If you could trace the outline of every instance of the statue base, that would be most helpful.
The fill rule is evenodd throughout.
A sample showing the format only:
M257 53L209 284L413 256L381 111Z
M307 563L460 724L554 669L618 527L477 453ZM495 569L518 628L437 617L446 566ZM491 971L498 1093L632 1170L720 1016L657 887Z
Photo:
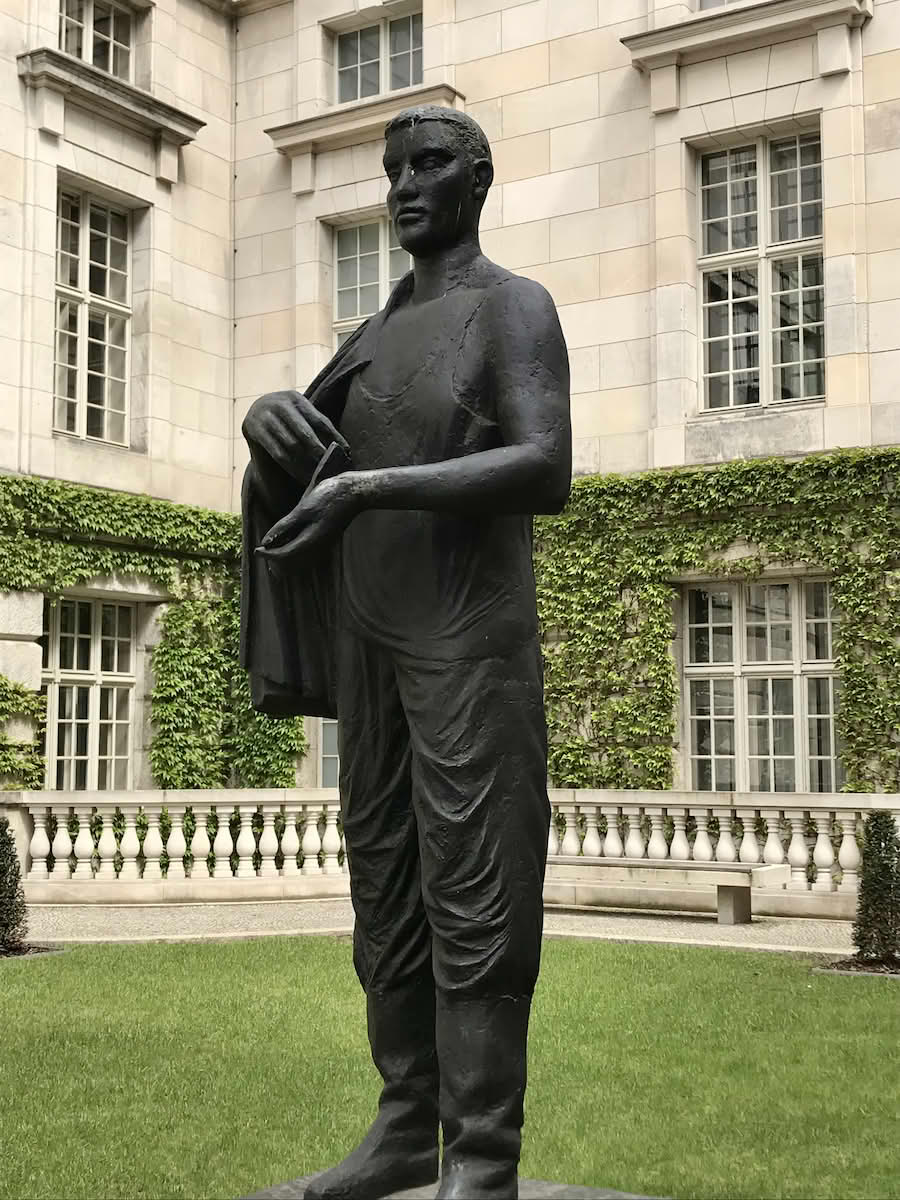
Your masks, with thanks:
M650 1198L608 1189L521 1179L519 1185L519 1200L652 1200ZM309 1175L255 1193L244 1200L302 1200L307 1184L317 1176ZM434 1184L394 1193L384 1200L434 1200L438 1185Z

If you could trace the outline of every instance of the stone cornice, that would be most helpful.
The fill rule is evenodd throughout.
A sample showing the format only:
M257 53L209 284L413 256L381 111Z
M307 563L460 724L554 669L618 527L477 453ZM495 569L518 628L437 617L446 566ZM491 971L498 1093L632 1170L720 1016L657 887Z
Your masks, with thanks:
M171 181L172 154L177 155L177 148L193 141L205 123L188 113L158 99L151 94L111 75L82 60L48 47L21 54L17 57L19 75L37 97L36 114L39 128L59 136L64 136L64 103L69 100L92 113L102 115L112 122L141 132L154 140L158 153L158 177Z
M874 14L872 0L765 0L761 3L727 6L706 11L675 24L622 38L622 42L631 54L633 65L647 71L769 44L774 39L816 34L819 30L832 26L861 26Z
M265 130L277 150L292 160L292 181L295 194L307 193L315 189L314 168L316 154L341 148L372 140L382 135L385 125L406 108L430 105L460 109L464 108L464 98L452 85L442 84L412 87L360 102L338 106L316 115Z

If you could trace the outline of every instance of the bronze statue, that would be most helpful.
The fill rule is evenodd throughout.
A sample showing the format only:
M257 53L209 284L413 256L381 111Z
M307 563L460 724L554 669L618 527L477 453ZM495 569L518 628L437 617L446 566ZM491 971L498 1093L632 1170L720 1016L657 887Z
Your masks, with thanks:
M332 714L339 718L340 793L355 915L354 965L366 993L371 1054L384 1082L376 1118L360 1146L306 1190L311 1200L367 1200L438 1179L438 1126L444 1139L439 1198L516 1197L526 1074L527 1025L541 951L543 881L549 823L542 671L532 560L532 514L559 512L569 495L571 468L568 359L554 304L542 286L500 268L480 253L480 213L494 176L489 145L477 123L455 110L425 106L403 112L386 129L387 204L401 245L412 255L415 269L396 286L385 309L359 329L307 391L267 394L253 405L242 427L252 452L244 489L245 530L243 652L256 704L266 712Z

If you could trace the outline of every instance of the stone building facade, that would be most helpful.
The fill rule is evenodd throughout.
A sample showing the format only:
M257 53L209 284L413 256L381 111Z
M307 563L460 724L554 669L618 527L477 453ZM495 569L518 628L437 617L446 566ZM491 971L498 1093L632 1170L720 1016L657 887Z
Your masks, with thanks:
M479 121L493 143L496 177L483 218L483 249L499 263L545 284L558 306L571 357L576 474L623 473L900 443L900 157L900 0L209 0L0 0L0 471L120 490L235 512L246 458L240 422L256 395L309 381L348 331L379 306L408 264L385 219L380 131L397 110L426 101L464 109ZM684 746L679 773L685 787L732 789L838 790L831 681L811 705L804 678L832 680L828 579L795 575L754 591L696 588L684 597ZM50 612L42 662L40 593L9 593L0 605L0 672L51 695L49 787L148 786L145 656L163 595L141 579L95 579ZM819 755L762 753L759 732L747 733L755 703L775 740L777 719L820 724ZM711 696L750 674L733 731L708 753ZM303 770L307 784L334 779L333 729L325 728ZM741 624L743 651L709 649ZM79 736L88 748L57 765ZM117 689L132 697L116 717ZM793 696L778 701L775 675ZM707 722L690 750L692 723Z

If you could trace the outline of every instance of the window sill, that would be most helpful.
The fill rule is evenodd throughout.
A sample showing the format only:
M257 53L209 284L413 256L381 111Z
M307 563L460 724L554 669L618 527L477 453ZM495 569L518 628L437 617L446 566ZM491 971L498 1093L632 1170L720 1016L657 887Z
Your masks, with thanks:
M315 191L315 159L317 154L358 144L381 137L386 124L407 108L428 105L464 109L464 96L448 84L414 86L362 101L349 102L314 116L265 130L277 150L292 160L292 190L295 195L307 194Z
M18 55L18 74L35 93L38 128L61 138L65 131L65 104L69 102L105 117L116 124L135 130L153 139L156 147L156 178L171 183L178 181L178 148L193 141L205 123L185 112L157 99L153 95L64 52L48 47Z
M702 12L681 22L623 38L622 43L631 54L633 65L651 76L651 109L656 114L680 109L679 72L680 65L769 45L774 41L816 35L818 42L818 75L845 74L851 69L849 30L863 25L873 14L873 0L767 0L763 3L732 6Z
M818 399L773 402L765 405L751 405L718 409L700 410L686 419L688 424L718 420L745 419L767 415L825 409L826 401L823 397Z

